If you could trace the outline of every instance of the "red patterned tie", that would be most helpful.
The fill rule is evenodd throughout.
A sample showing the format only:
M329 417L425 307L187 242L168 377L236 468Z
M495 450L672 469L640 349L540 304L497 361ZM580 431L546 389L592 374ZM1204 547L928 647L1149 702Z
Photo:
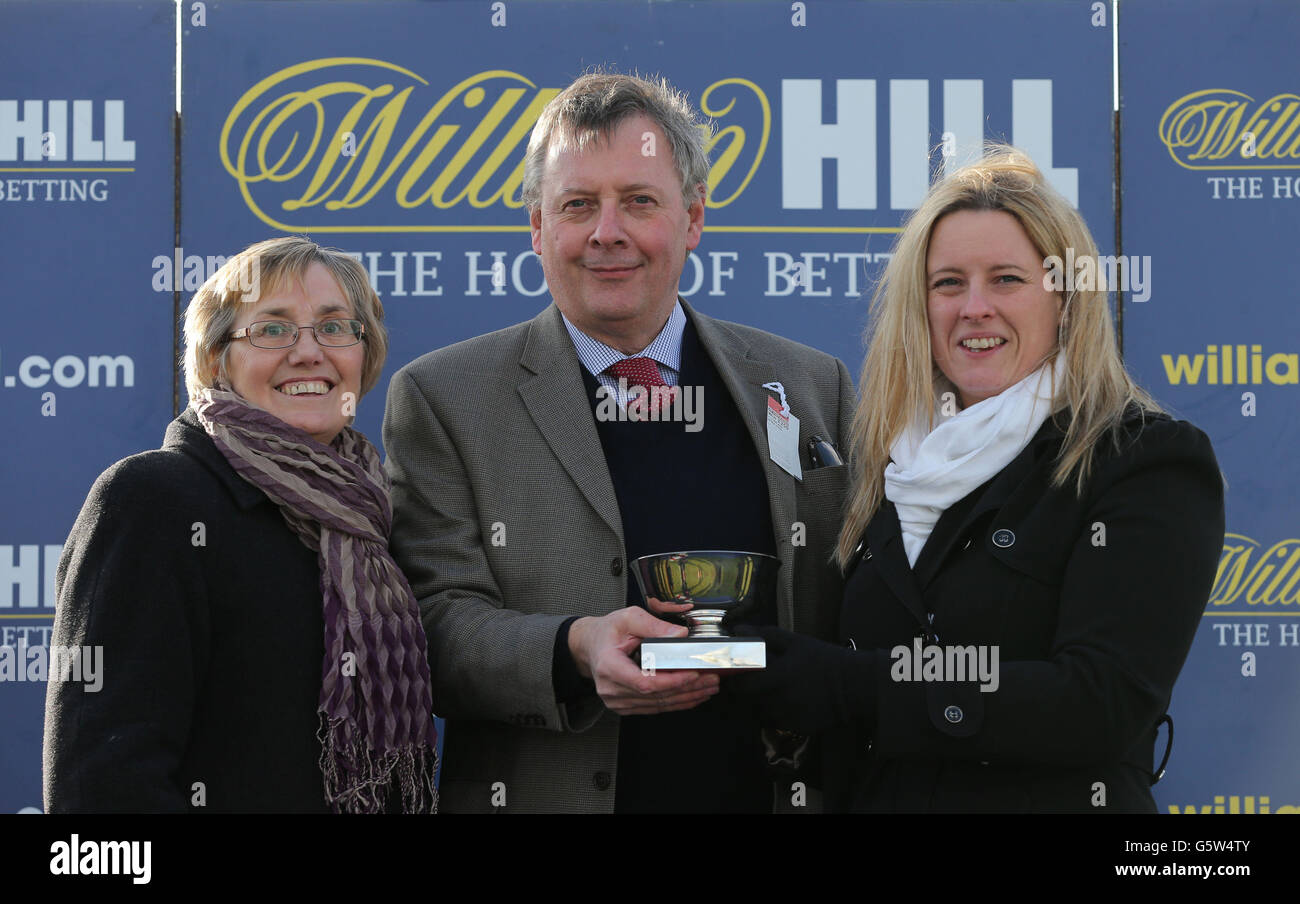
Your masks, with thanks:
M665 407L670 407L677 392L677 387L671 387L662 379L657 363L650 357L633 357L614 363L605 370L617 379L622 378L626 380L629 387L641 386L649 390L655 387L669 387L657 392L651 391L643 403L645 412L654 413Z

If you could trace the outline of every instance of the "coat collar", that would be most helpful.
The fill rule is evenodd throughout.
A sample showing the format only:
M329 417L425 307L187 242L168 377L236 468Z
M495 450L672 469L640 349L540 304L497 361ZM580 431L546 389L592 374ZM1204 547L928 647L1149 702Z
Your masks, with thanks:
M183 412L169 424L166 430L163 446L163 450L181 452L198 460L206 466L230 492L241 509L248 509L268 500L264 492L238 475L201 425L193 408L187 406Z
M1052 461L1065 433L1050 416L1024 449L994 477L971 494L979 494L972 505L967 499L956 502L950 510L955 517L940 516L914 567L909 564L902 539L900 524L894 504L886 500L867 526L866 539L881 578L922 627L928 628L928 617L922 593L939 572L943 564L971 525L984 513L1002 508L1034 469ZM1061 421L1068 422L1068 413L1061 416Z
M617 499L587 398L574 387L582 387L581 364L557 306L553 303L531 321L519 363L526 373L517 390L540 433L589 503L622 541L623 535ZM795 521L795 489L793 479L769 458L765 432L768 391L761 384L783 378L770 362L756 354L748 341L728 324L700 314L682 299L683 310L695 328L701 344L731 396L745 422L765 472L771 515L779 550L787 543L789 534L781 528ZM786 566L778 575L782 624L793 624L793 569ZM796 417L801 399L790 399Z
M978 494L973 506L960 501L953 506L955 518L940 518L913 568L917 580L922 588L927 587L937 574L957 543L962 540L970 526L985 513L1001 509L1018 490L1033 470L1051 465L1064 434L1050 416L1023 450L1006 467L973 493Z

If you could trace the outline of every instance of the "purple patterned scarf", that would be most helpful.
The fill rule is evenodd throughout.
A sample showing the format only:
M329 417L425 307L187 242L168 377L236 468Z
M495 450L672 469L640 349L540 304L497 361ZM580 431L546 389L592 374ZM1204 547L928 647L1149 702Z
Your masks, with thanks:
M383 812L394 779L400 784L403 812L436 812L436 739L425 637L414 595L387 548L392 521L390 485L375 447L360 433L346 426L328 447L249 402L222 384L205 391L193 403L201 424L233 468L277 505L291 530L320 557L325 649L319 707L325 799L338 812Z

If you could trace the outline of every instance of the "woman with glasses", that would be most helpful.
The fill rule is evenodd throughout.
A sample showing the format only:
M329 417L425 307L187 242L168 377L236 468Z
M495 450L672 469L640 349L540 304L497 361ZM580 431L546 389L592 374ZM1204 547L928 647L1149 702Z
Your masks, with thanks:
M255 244L230 260L197 291L185 315L185 374L190 406L168 427L162 449L133 456L110 467L95 483L65 546L59 568L53 644L102 648L103 680L98 692L51 680L47 692L44 775L46 811L432 811L435 740L425 637L410 588L387 551L391 516L389 488L376 448L350 426L359 400L378 380L388 348L381 304L356 260L303 238L283 237Z
M1218 563L1224 530L1223 483L1207 436L1188 422L1171 419L1129 377L1117 349L1106 293L1089 271L1061 272L1062 261L1099 263L1095 244L1081 217L1023 154L1002 146L937 182L904 226L876 293L851 454L854 484L837 552L846 577L837 646L767 628L769 669L731 679L730 690L752 696L771 727L824 735L829 808L874 811L1155 812L1151 786L1158 729L1198 626Z

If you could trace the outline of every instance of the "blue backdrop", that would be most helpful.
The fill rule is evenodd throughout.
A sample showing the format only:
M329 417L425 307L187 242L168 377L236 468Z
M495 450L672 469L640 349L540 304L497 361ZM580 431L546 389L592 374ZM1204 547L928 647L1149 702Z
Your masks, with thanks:
M987 137L1025 148L1086 217L1104 254L1150 255L1160 275L1147 301L1119 299L1129 363L1147 387L1211 433L1230 481L1229 530L1248 538L1225 548L1226 573L1253 568L1294 532L1282 508L1295 497L1296 469L1283 453L1297 430L1292 388L1263 381L1253 419L1236 414L1238 387L1170 385L1160 355L1204 353L1207 343L1263 343L1265 360L1297 335L1269 324L1294 324L1294 307L1274 289L1249 291L1261 269L1240 267L1241 257L1270 261L1295 245L1295 202L1272 198L1273 169L1262 168L1268 198L1213 201L1203 177L1246 173L1187 170L1188 148L1169 149L1159 133L1163 115L1197 90L1244 91L1256 105L1290 88L1273 74L1296 13L1279 1L1233 4L1237 36L1215 16L1167 15L1166 4L1148 2L1122 12L1123 249L1117 249L1110 6L1078 2L558 3L182 3L181 185L173 186L174 5L159 3L98 3L0 4L13 49L0 63L14 100L0 100L0 168L47 170L76 165L133 168L109 174L106 201L10 200L2 209L10 329L0 336L0 427L7 435L0 534L0 626L22 630L51 624L52 563L95 475L121 456L157 446L174 407L173 278L184 302L222 257L269 235L300 232L358 255L385 303L392 340L385 376L360 406L357 426L378 442L387 379L396 368L431 349L529 318L549 302L517 195L527 134L545 102L591 64L665 75L717 122L705 235L685 271L680 289L703 312L785 334L860 366L869 289L902 221L937 172L965 161ZM1300 804L1278 723L1294 737L1296 655L1276 640L1287 618L1222 618L1217 611L1255 612L1245 592L1211 609L1173 700L1179 738L1169 778L1156 789L1161 808L1236 794ZM40 805L41 686L0 682L0 812ZM60 99L75 121L75 98L90 98L90 134L118 153L133 140L133 160L21 159ZM1257 677L1241 676L1240 647L1216 645L1215 624L1272 624L1274 646L1260 649ZM107 363L89 363L108 354L131 358L132 377L107 386ZM1274 611L1296 613L1295 582L1277 589ZM52 33L70 48L52 68L43 51ZM24 120L27 98L44 98L39 131ZM92 173L3 173L16 179L90 177ZM34 385L44 372L29 356L47 358L55 386ZM41 393L53 389L58 416L41 416ZM1233 282L1231 294L1206 292L1216 279Z
M152 292L150 262L157 255L170 255L174 242L174 5L164 0L142 3L7 3L0 7L4 49L0 54L0 244L4 329L0 333L0 433L4 437L0 492L0 646L15 652L46 645L53 620L55 569L63 542L95 477L112 461L159 444L173 412L173 292ZM41 806L40 760L45 684L18 680L28 673L20 668L0 682L0 813Z
M1171 812L1300 812L1300 776L1291 759L1300 737L1300 528L1296 514L1300 480L1296 451L1300 433L1300 293L1280 271L1291 268L1300 234L1300 88L1295 78L1294 39L1300 32L1300 5L1280 0L1234 4L1148 1L1124 7L1121 22L1123 248L1125 255L1150 259L1148 300L1125 304L1123 336L1127 364L1136 377L1177 414L1209 433L1227 480L1227 533L1218 578L1172 703L1178 739L1170 773L1157 788L1157 800ZM1163 576L1151 574L1152 592L1159 593Z

